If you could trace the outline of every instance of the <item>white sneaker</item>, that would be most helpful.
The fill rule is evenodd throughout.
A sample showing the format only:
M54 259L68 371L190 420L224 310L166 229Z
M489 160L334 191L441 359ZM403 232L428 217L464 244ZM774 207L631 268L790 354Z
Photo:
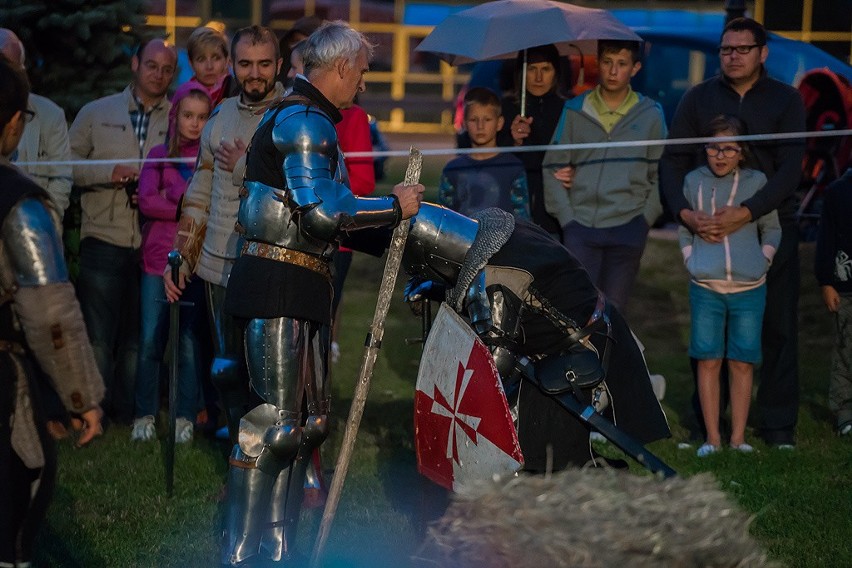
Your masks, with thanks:
M147 415L134 420L131 435L131 441L151 441L156 438L155 421L154 416L150 415Z
M708 443L704 443L696 452L697 457L705 457L718 452L720 450L720 446L713 445Z
M187 443L193 440L194 424L189 420L179 416L176 421L175 437L176 443Z
M340 357L340 348L338 342L331 342L331 361L334 365L337 363Z

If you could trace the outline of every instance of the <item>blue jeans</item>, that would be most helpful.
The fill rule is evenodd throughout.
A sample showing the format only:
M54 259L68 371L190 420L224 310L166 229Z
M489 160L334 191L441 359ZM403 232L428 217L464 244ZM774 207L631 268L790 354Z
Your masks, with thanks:
M698 360L727 359L756 364L761 362L761 332L766 296L766 288L765 284L751 290L726 294L715 292L690 281L689 292L691 315L691 335L689 351L690 356Z
M162 276L143 274L141 278L141 320L139 353L135 394L136 418L148 415L157 415L160 398L160 374L170 327L170 305L165 300ZM202 281L196 277L186 287L180 301L193 302L192 306L185 305L180 307L177 415L194 422L199 406L199 393L201 362L201 346L197 330L200 320L205 315L203 287Z
M133 396L136 374L139 322L139 250L110 244L92 237L86 237L80 243L80 271L76 284L76 291L97 365L105 383L106 393L103 407L109 418L127 424L133 416Z

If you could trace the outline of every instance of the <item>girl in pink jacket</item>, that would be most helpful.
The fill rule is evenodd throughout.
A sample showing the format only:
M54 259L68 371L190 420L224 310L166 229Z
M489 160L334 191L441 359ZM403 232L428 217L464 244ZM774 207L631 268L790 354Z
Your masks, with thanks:
M173 98L169 119L169 142L152 148L141 171L139 181L139 209L144 218L142 238L141 327L135 396L135 418L131 435L131 440L148 441L156 438L155 419L159 409L160 393L160 371L169 329L169 305L165 299L162 279L176 234L181 201L195 166L188 160L180 161L175 158L196 159L201 133L208 119L212 106L209 94L191 82L179 87ZM205 316L202 281L196 278L185 290L181 301L192 302L193 306L182 306L180 315L179 362L176 437L177 442L187 442L192 439L195 416L198 408L201 365L200 360L201 342L196 328Z

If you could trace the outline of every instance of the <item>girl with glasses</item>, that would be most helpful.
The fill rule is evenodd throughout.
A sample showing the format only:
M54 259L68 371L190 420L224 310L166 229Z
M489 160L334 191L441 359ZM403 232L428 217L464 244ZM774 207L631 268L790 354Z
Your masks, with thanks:
M679 227L679 240L686 266L690 274L691 333L689 354L698 361L698 390L707 436L696 455L703 457L719 451L722 447L720 428L720 374L723 362L727 359L730 381L731 428L730 447L743 453L754 450L744 439L751 398L754 365L761 361L761 329L766 297L766 273L781 240L781 230L776 210L726 236L704 240L684 227ZM713 217L721 208L737 206L760 190L768 179L762 172L742 167L745 149L741 142L720 140L745 134L742 122L735 117L719 115L708 124L706 136L721 138L705 146L706 164L688 173L684 183L684 194L694 212Z

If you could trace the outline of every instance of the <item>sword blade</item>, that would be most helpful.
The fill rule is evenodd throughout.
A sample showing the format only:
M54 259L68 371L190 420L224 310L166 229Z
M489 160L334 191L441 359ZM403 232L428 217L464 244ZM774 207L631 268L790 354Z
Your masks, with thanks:
M344 433L343 440L329 491L310 563L311 567L318 568L342 491L364 408L374 366L383 337L385 322L410 226L410 220L405 220L398 225L393 233L379 292L375 313L366 344L360 372ZM418 183L422 167L422 153L417 149L411 146L408 165L404 179L404 185L413 185Z
M171 348L171 357L169 371L169 417L167 437L167 443L164 462L165 472L166 491L168 496L172 497L174 482L174 470L176 433L178 378L179 340L180 302L171 302L170 307L170 321L169 336ZM179 283L179 270L183 260L178 250L172 250L168 256L168 263L171 268L172 281L177 287Z
M166 492L169 497L173 495L174 477L175 447L176 443L177 396L179 345L179 324L180 302L171 302L170 307L170 318L169 339L171 347L171 353L169 369L169 415L167 439L165 458L165 474Z

